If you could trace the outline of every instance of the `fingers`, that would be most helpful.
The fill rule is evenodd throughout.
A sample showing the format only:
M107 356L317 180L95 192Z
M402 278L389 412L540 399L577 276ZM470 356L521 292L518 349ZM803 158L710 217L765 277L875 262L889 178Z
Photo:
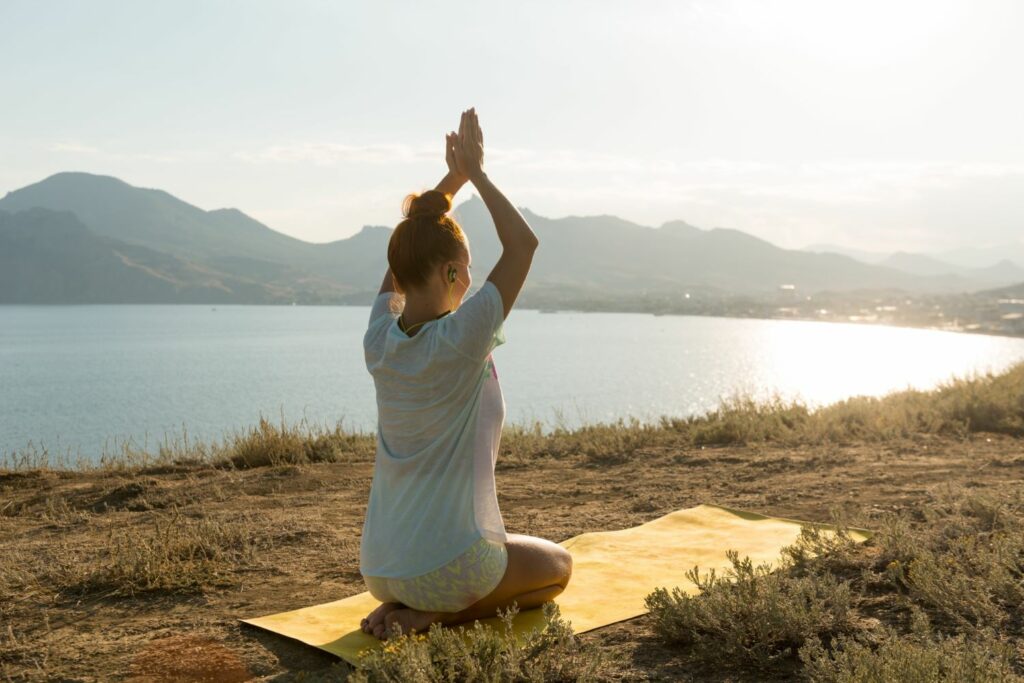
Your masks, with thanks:
M465 137L472 143L477 143L482 145L483 139L482 131L479 125L479 120L474 106L463 113L463 120L464 126L460 131L460 138Z

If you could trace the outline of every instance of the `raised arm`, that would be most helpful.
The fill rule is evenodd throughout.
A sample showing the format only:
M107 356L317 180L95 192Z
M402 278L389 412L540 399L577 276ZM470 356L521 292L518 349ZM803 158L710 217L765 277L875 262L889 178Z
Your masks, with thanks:
M377 295L396 291L393 281L392 272L389 265L388 267Z
M502 253L487 279L495 284L502 296L505 318L509 314L522 288L532 263L533 255L539 244L537 237L521 214L490 180L483 170L483 137L474 107L463 113L455 151L456 160L460 172L466 176L479 192L492 217L498 236L503 248Z

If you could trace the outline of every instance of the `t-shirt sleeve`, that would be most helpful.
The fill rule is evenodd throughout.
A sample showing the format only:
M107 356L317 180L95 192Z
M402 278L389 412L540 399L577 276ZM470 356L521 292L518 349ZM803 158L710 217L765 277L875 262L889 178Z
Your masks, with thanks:
M376 322L382 322L381 318L384 316L391 320L398 318L404 307L404 296L395 292L384 292L377 296L372 305L368 324L368 328Z
M504 308L500 292L494 283L487 280L479 290L467 299L451 314L445 318L444 339L462 354L475 360L484 360L494 348L506 342L503 326L504 318Z

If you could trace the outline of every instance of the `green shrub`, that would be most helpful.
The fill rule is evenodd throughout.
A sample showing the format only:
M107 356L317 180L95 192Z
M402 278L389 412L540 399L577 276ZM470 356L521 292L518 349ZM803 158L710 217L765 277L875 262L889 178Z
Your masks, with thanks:
M875 648L849 639L840 639L834 652L828 652L818 643L809 644L800 653L807 679L813 683L1019 683L1024 680L1015 674L1012 664L1013 654L1010 647L990 637L980 641L973 641L960 637L940 639L921 639L891 636Z
M810 639L830 637L850 631L853 627L850 615L851 596L848 584L839 582L831 574L794 576L785 571L773 571L769 565L754 566L749 558L740 559L735 551L728 551L731 567L720 577L713 569L703 576L695 566L686 576L698 587L699 595L689 596L675 586L671 592L659 587L645 599L655 630L665 641L689 648L693 656L710 664L767 668L783 658L794 658L798 650Z
M541 608L549 622L544 629L531 632L522 644L518 644L511 623L518 611L515 606L499 612L503 625L501 630L485 627L477 621L468 629L464 626L444 627L434 623L426 634L400 635L398 631L384 643L383 647L368 654L360 662L360 669L349 677L350 683L429 683L453 681L471 681L481 683L510 683L552 681L570 683L602 680L597 673L605 664L602 653L596 647L583 645L573 633L569 624L561 619L556 603L548 602Z
M880 548L880 563L884 568L884 576L892 584L906 591L916 602L953 620L962 628L1000 628L1017 612L1024 601L1024 516L1020 492L1014 497L996 500L981 494L956 495L947 494L933 503L918 508L924 523L915 528L905 517L890 517L883 521L874 539Z
M965 626L999 628L1024 601L1024 530L958 537L946 543L945 550L937 552L922 547L906 565L896 561L888 566L888 575L895 583L908 589L911 596Z

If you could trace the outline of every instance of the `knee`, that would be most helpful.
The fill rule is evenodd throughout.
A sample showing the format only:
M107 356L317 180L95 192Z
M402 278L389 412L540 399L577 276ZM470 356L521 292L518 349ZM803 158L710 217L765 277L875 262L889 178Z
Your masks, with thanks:
M573 563L572 557L568 550L558 545L559 550L556 554L556 564L558 576L558 584L564 589L567 585L572 575Z

